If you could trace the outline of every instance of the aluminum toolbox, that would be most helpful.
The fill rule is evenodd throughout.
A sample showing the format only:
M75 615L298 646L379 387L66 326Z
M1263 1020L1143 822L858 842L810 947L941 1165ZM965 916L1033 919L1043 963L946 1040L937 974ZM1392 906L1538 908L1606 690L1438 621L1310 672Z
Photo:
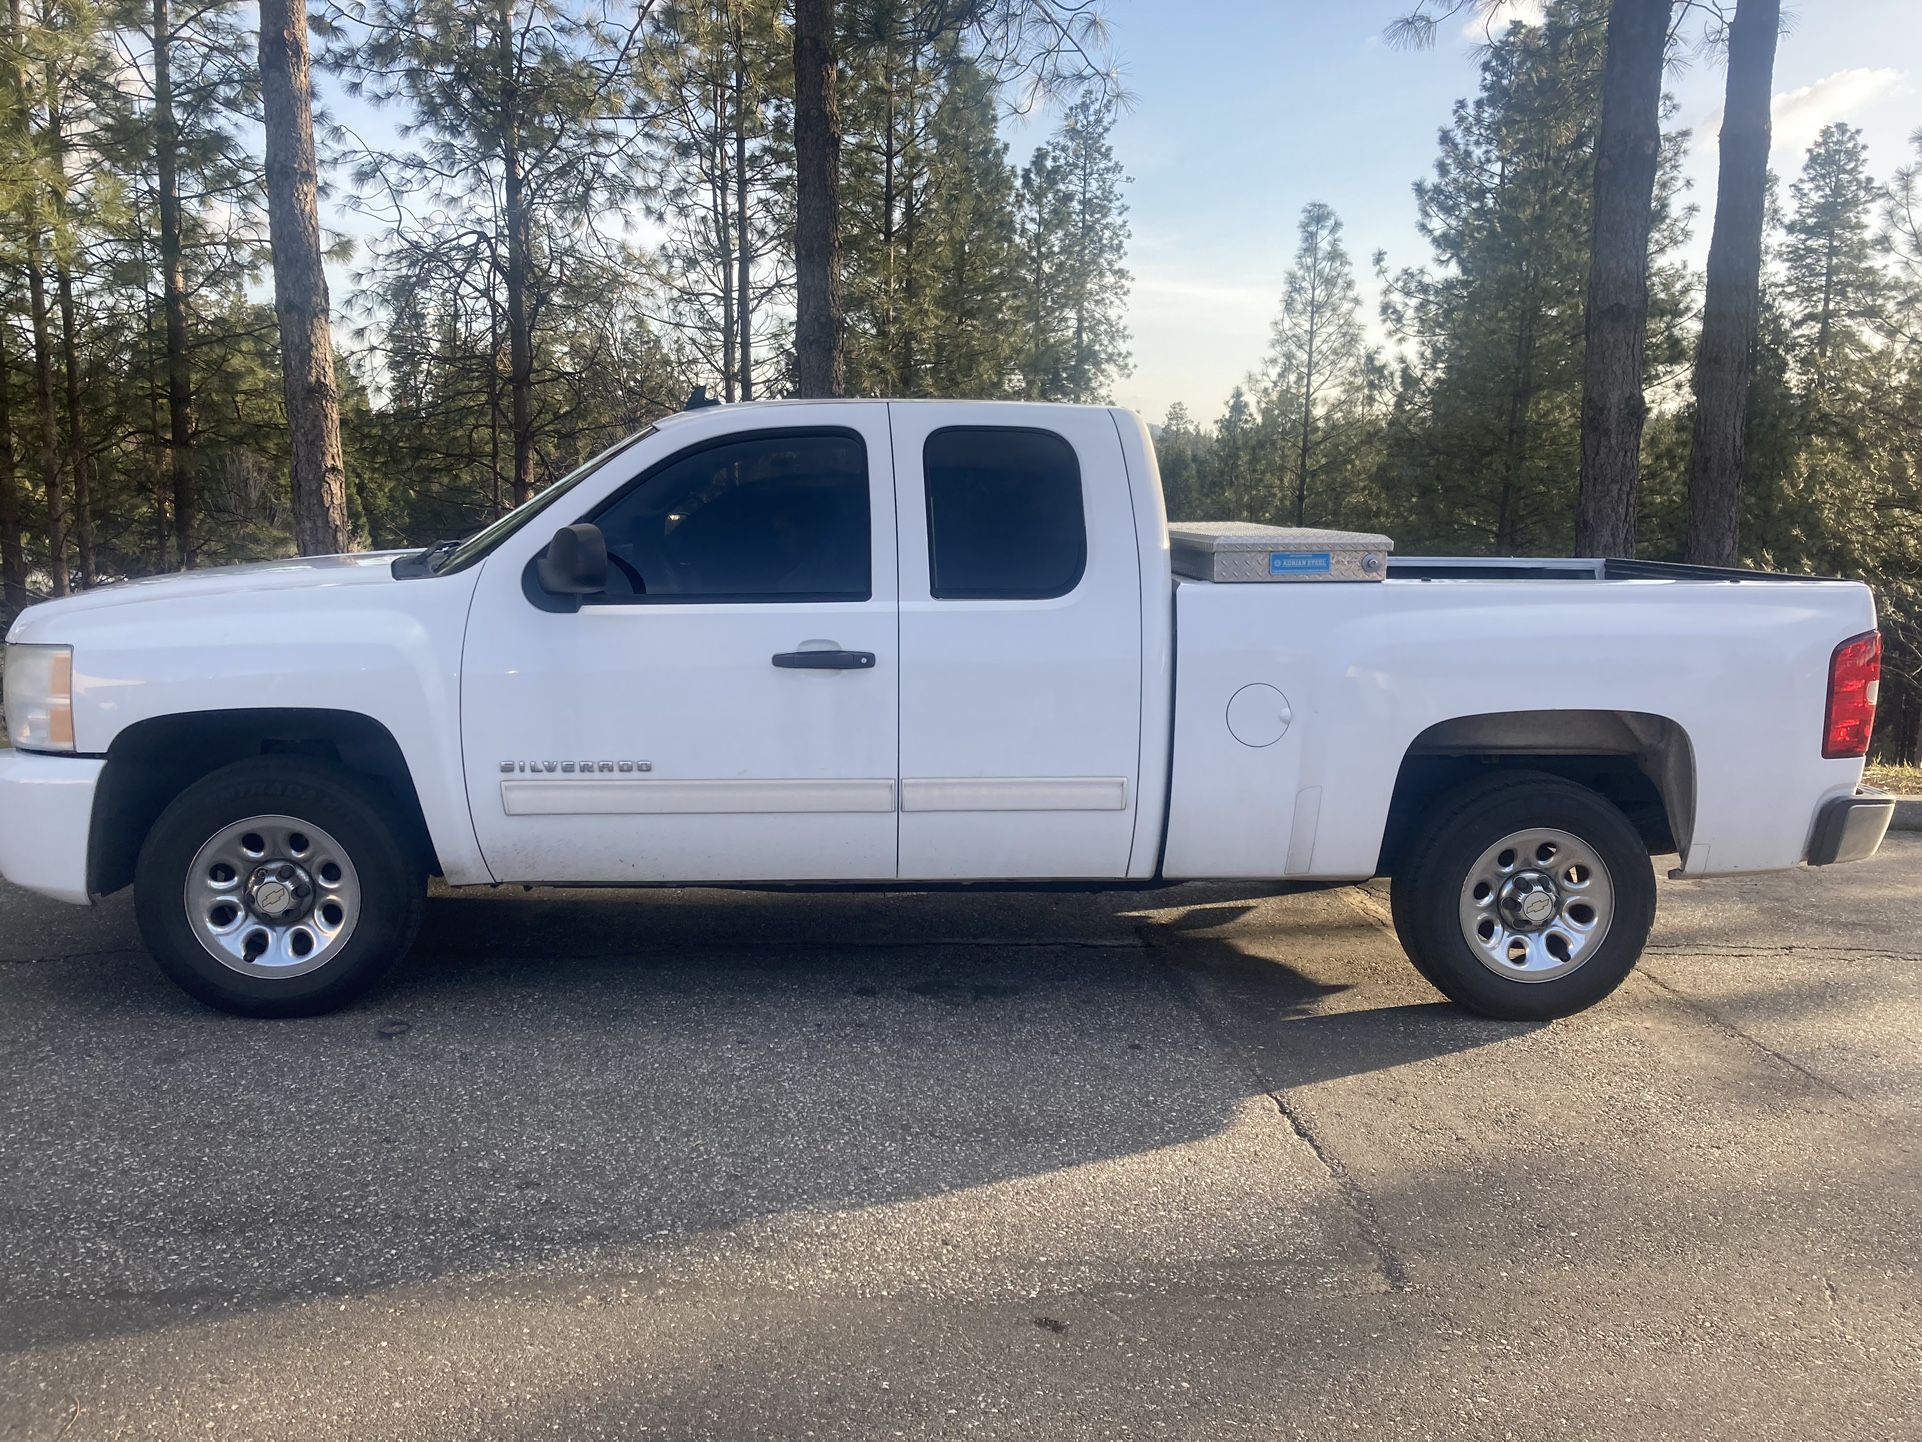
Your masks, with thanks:
M1379 581L1384 578L1393 541L1383 535L1233 522L1170 523L1172 569L1178 577L1219 582Z

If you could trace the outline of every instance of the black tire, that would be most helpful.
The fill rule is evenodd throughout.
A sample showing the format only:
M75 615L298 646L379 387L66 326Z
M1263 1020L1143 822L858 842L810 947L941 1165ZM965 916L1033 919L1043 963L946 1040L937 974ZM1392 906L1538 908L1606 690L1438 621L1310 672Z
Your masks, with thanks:
M1579 1012L1608 996L1624 981L1640 958L1653 923L1656 899L1653 869L1644 839L1614 805L1590 789L1546 773L1509 772L1473 782L1441 796L1430 808L1392 880L1391 907L1397 933L1412 964L1432 985L1460 1006L1485 1016L1513 1020L1546 1020ZM1534 828L1559 830L1589 848L1602 862L1613 890L1612 914L1601 940L1570 970L1545 980L1527 981L1500 974L1468 942L1460 909L1477 861L1505 837Z
M164 973L191 995L216 1009L252 1017L300 1017L334 1010L358 998L409 949L419 926L424 902L426 867L407 827L375 784L347 770L303 758L275 756L247 760L222 768L189 787L163 811L143 843L135 875L135 913L145 944ZM266 976L239 971L218 959L196 934L182 898L188 869L202 846L223 829L255 815L291 816L327 833L350 857L361 897L357 915L336 956L300 975Z

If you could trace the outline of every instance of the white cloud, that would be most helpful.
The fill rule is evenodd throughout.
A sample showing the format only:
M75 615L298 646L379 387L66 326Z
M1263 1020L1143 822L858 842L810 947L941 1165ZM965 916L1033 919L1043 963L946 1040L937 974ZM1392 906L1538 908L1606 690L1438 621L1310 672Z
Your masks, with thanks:
M1531 27L1540 27L1545 21L1546 0L1501 0L1500 4L1492 9L1484 3L1476 3L1470 7L1472 11L1462 29L1463 38L1473 44L1485 44L1502 34L1510 23L1518 22Z
M1896 90L1907 77L1904 71L1886 68L1854 68L1835 72L1809 85L1774 95L1772 102L1773 152L1779 166L1800 158L1826 123L1852 119L1873 102ZM1718 133L1721 119L1718 114L1714 128Z
M1861 112L1882 98L1900 90L1907 78L1906 72L1888 67L1859 67L1834 72L1809 84L1772 96L1772 160L1778 170L1794 171L1824 125L1837 121L1857 121ZM1716 148L1724 114L1718 110L1695 131L1695 146L1701 151L1712 151Z
M1137 269L1132 287L1133 305L1137 311L1149 310L1191 322L1199 320L1203 314L1242 320L1257 316L1259 325L1266 328L1268 314L1279 303L1280 281L1270 285L1209 283Z

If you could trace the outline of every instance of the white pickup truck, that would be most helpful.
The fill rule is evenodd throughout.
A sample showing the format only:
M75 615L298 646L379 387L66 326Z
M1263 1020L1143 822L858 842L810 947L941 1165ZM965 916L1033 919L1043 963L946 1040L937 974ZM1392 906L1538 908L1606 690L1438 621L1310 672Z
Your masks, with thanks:
M1399 935L1420 972L1460 1004L1497 1017L1544 1018L1591 1005L1621 983L1645 945L1656 901L1651 857L1678 851L1685 877L1857 860L1879 846L1893 803L1859 788L1881 665L1871 594L1859 584L1620 562L1406 560L1368 551L1349 582L1323 551L1276 532L1263 584L1214 578L1200 530L1201 569L1173 564L1153 446L1137 416L1101 407L849 400L693 408L616 446L478 534L419 552L279 561L115 585L26 609L8 635L4 696L13 751L0 753L0 872L16 884L82 905L132 883L145 942L168 975L206 1003L254 1016L312 1013L353 999L410 946L430 873L452 884L1152 885L1201 878L1350 881L1388 874Z

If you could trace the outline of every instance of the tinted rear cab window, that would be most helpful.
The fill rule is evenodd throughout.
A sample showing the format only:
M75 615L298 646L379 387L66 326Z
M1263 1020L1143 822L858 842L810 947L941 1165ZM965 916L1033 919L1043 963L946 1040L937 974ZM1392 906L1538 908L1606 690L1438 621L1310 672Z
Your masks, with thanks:
M1079 466L1073 447L1060 436L1044 430L959 427L939 430L928 436L923 455L929 534L931 594L938 599L1047 599L1066 595L1078 584L1086 563L1086 537Z

